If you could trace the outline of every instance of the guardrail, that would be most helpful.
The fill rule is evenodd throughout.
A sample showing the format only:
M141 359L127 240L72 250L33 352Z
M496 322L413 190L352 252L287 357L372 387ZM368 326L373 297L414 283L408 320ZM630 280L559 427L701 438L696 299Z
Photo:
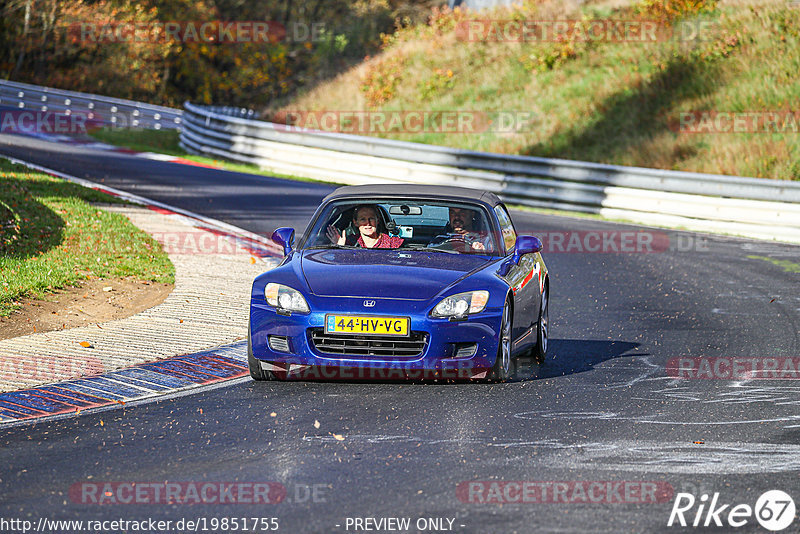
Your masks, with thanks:
M177 129L181 127L182 119L182 110L122 99L102 96L87 93L68 91L0 79L0 107L13 108L41 112L53 112L68 115L79 112L96 124L101 123L105 126L124 128L128 127L152 129Z
M188 152L254 164L269 171L349 184L403 182L457 185L493 191L507 202L535 207L572 210L642 223L800 243L800 183L762 179L681 172L553 159L485 153L370 137L307 130L241 117L241 111L227 113L186 102L180 144Z

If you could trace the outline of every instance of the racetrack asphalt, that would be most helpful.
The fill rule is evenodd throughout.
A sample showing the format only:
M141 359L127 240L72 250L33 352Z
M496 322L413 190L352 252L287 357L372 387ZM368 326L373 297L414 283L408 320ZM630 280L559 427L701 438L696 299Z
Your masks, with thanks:
M222 387L112 411L0 430L0 518L101 519L277 517L284 532L355 532L349 517L452 518L454 532L671 532L685 529L667 526L676 492L719 494L719 504L753 504L765 490L781 489L800 503L800 391L796 379L675 379L666 369L675 358L798 358L800 299L797 289L800 247L517 211L511 212L518 232L553 236L567 232L608 237L612 232L647 231L673 248L651 253L544 251L551 278L552 345L545 365L522 361L513 382L502 384L271 382L236 381ZM0 152L268 235L277 225L301 228L331 185L283 180L163 162L0 134ZM143 482L279 482L288 496L278 504L91 504L83 501L74 483ZM672 497L654 503L582 502L574 494L571 502L484 504L472 502L456 489L467 481L652 482L671 489ZM765 532L752 516L745 526L718 531ZM693 522L697 505L685 517Z

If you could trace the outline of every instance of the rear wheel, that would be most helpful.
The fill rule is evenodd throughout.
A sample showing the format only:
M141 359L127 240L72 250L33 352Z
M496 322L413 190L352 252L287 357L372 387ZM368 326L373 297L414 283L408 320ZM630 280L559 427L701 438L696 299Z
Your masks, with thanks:
M502 314L497 356L490 377L494 381L505 381L509 379L511 374L511 336L512 314L510 306L506 301Z
M247 348L249 372L251 377L256 381L273 380L275 376L269 371L267 371L262 368L260 360L256 359L253 354L252 347L250 324L248 324Z
M544 363L548 346L549 332L549 288L546 287L541 298L541 303L537 327L537 344L532 350L532 355L537 363L541 364Z

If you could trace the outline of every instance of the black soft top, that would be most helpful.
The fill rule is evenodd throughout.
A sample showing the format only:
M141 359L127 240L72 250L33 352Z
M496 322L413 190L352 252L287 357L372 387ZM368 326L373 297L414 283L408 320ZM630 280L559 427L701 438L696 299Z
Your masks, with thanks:
M338 188L323 199L323 204L335 199L358 198L418 198L452 200L467 200L481 202L492 208L502 201L492 192L462 187L434 185L406 184L372 184L368 185L345 186Z

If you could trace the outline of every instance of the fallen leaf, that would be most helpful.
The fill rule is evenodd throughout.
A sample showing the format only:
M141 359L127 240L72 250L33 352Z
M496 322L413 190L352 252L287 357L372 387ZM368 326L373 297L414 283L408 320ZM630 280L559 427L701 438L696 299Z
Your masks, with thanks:
M276 417L277 415L277 413L275 412L271 412L270 415L272 417Z
M101 289L105 292L109 292L113 290L112 286L106 286Z
M86 341L82 341L78 343L85 348L92 348L92 344Z
M182 318L181 320L180 318L179 323L183 323L184 322Z
M704 444L704 441L695 441L692 443L697 444Z
M257 260L256 259L255 257L251 256L250 258L250 262L251 264L255 264Z
M104 426L104 423L101 419L100 422L100 426Z
M334 438L338 441L342 441L345 439L343 435L337 434L332 434Z
M776 299L774 298L770 300L770 303L774 302Z
M317 420L315 420L314 423L314 427L318 429L319 427L320 429L320 422Z

